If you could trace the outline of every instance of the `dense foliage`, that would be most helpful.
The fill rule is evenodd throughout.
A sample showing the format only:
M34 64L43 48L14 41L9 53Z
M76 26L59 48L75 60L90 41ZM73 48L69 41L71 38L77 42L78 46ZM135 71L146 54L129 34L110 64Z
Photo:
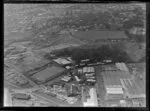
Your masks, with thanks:
M79 63L82 61L80 60L89 59L92 61L101 61L109 59L113 60L115 62L129 62L130 60L125 52L120 49L121 48L115 45L107 46L109 45L103 45L103 46L96 48L90 47L92 48L81 48L81 47L69 49L70 48L66 48L61 50L53 51L52 54L53 54L57 57L59 57L70 56L75 62ZM49 53L44 56L48 58Z

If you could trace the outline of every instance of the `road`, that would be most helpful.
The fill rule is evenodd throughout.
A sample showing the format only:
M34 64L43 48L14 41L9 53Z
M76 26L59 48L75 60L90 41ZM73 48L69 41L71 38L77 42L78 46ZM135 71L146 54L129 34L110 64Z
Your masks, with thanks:
M105 91L103 80L101 73L100 75L101 71L101 68L99 67L95 67L97 68L95 74L96 74L97 84L96 83L97 94L100 96L98 97L100 101L99 105L100 103L100 106L105 107L106 106L105 95L106 92Z
M32 92L32 88L29 88L29 90L27 89L28 90L23 90L23 92L27 92L25 91L29 92L27 91L31 92L32 94L37 96L40 97L40 98L45 100L51 103L52 103L52 105L56 106L71 107L77 107L82 104L78 104L79 102L76 104L71 105L71 104L66 103L60 100L55 97L56 98L47 95L43 93L36 93L38 92L35 93L34 91ZM12 88L12 87L16 89L16 88L20 90L22 90L22 88L13 84L12 84L7 81L5 81L5 85L6 85L11 88ZM35 89L38 88L38 85L33 82L22 74L21 73L19 74L23 76L32 83ZM14 68L17 70L18 70L15 66Z
M73 104L69 104L65 101L59 100L59 99L55 97L49 96L48 95L41 92L35 92L31 93L33 94L51 103L52 103L57 106L62 107L81 107L82 105L83 104L78 101L77 103Z
M81 92L83 93L81 94L82 98L81 97L82 101L83 107L84 105L84 94L83 96L84 92L83 94L84 87L83 86Z
M4 87L4 106L8 107L12 106L12 100L11 95L8 88Z

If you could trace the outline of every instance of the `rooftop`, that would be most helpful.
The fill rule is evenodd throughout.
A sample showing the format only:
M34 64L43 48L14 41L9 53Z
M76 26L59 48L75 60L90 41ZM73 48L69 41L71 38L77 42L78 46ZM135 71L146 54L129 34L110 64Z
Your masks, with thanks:
M84 106L87 107L91 106L95 107L93 106L98 106L97 96L96 91L96 89L95 88L91 88L89 91L90 97L89 99L88 97L86 102L84 102Z
M102 73L104 81L105 86L118 86L116 87L121 86L122 86L120 79L125 78L129 78L130 76L129 72L121 71L103 71Z
M125 63L116 63L116 66L119 70L124 71L129 71Z
M25 94L20 93L16 93L15 95L14 93L14 97L18 99L30 99L30 96Z
M124 32L125 31L102 31L90 30L88 31L80 31L76 32L73 36L77 37L75 38L84 39L86 36L86 39L91 40L95 39L93 40L106 39L127 39L128 38Z
M115 66L117 65L111 64L107 65L102 65L101 68L103 71L115 71L119 69Z
M33 79L35 77L37 79L41 81L44 81L50 77L62 72L65 70L64 68L55 66L51 66L53 67L50 67L37 73L34 75L33 74Z
M58 59L54 59L52 60L60 64L70 64L72 62L68 60L63 58L56 58Z
M145 97L146 93L145 95L145 87L143 86L145 86L143 82L139 80L137 82L137 80L123 79L121 81L125 90L126 93L129 98L132 97L130 98L134 98Z

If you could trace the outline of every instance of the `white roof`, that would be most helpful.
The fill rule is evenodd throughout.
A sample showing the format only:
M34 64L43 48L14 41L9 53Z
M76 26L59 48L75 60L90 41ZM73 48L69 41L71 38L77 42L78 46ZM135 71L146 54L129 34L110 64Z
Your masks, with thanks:
M77 81L79 81L81 80L76 76L75 77Z
M124 64L126 63L116 63L116 67L121 70L124 71L128 71L128 69L126 65Z
M82 72L83 70L82 69L78 69L78 72Z
M123 94L123 92L122 88L106 88L106 92L109 94Z
M90 98L89 98L86 100L88 101L83 103L84 107L88 107L92 106L93 107L97 107L98 105L97 97L96 90L95 88L92 88L89 90Z
M93 76L86 76L86 78L96 78Z
M95 74L93 73L89 73L91 74L85 74L87 77L88 75L91 76Z
M71 67L70 66L66 66L66 69L70 69Z
M84 67L83 70L83 72L94 72L94 67Z
M89 59L84 59L86 60L81 60L82 62L87 61L89 61Z
M87 79L87 81L94 81L95 82L97 80L91 79Z
M60 78L62 79L60 80L69 81L69 79L67 78Z
M52 60L60 64L70 64L71 62L67 60L62 58L57 58L59 59L54 59Z
M72 61L71 57L67 57L68 60L71 61Z
M84 67L83 70L83 72L86 72L87 71L87 67Z

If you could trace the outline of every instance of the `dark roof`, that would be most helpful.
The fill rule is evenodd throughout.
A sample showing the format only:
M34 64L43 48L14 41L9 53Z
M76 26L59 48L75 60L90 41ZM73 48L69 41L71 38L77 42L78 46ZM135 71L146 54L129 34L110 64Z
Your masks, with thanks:
M72 86L72 94L77 94L78 92L78 88L76 86Z
M65 68L54 66L47 68L46 69L39 72L34 75L33 74L33 79L35 77L37 79L41 81L45 81L46 80L52 76L53 76L64 71L65 69Z
M79 45L83 44L83 42L75 38L70 36L71 35L62 35L62 36L53 42L52 42L51 46L53 46L63 44L75 44Z
M128 38L126 34L125 35L124 31L102 31L91 30L87 31L80 31L76 32L73 36L77 38L82 39L82 38L85 39L92 40L95 39L93 40L106 39L127 39Z
M18 94L14 94L14 97L18 99L27 99L25 100L30 99L30 95L23 94L21 93L16 93Z

